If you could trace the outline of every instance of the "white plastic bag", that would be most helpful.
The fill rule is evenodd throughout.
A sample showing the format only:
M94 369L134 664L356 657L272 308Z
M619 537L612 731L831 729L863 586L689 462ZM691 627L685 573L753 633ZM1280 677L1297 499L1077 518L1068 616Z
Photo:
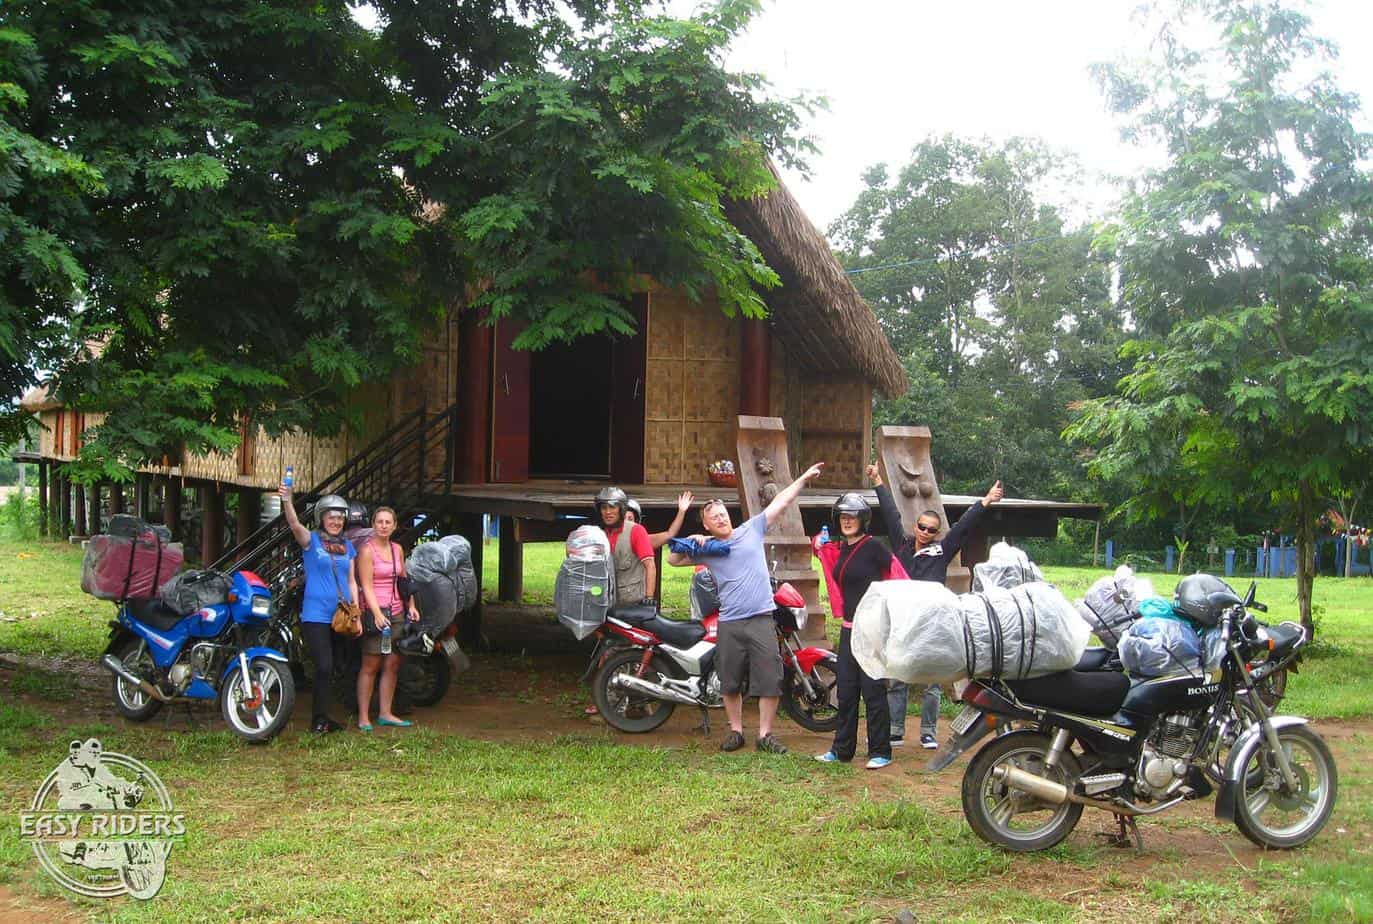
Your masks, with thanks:
M1123 634L1138 617L1138 603L1154 595L1153 585L1148 579L1137 578L1128 565L1120 565L1111 576L1105 576L1094 582L1077 606L1080 614L1107 649L1115 650Z
M607 536L598 526L586 525L574 529L566 542L566 557L559 570L555 583L555 609L559 620L579 641L591 634L604 623L615 596L614 569Z
M998 542L991 547L988 559L973 566L972 591L977 592L996 587L1009 589L1031 582L1044 581L1043 574L1023 550L1004 542Z

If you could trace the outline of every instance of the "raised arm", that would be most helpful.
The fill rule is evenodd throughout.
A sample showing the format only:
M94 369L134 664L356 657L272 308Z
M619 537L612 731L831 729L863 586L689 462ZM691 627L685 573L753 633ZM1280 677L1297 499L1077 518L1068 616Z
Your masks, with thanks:
M686 514L693 501L693 494L689 491L683 491L678 499L678 511L674 519L666 531L650 534L650 543L655 550L667 544L669 540L676 537L683 525Z
M308 548L311 541L311 531L301 523L292 501L292 489L282 484L278 491L281 501L282 512L287 524L299 546L303 548Z
M824 463L815 463L799 477L785 488L781 490L764 510L767 523L770 527L786 508L795 501L801 491L809 481L816 477L822 472Z
M884 485L877 464L870 464L866 471L870 481L874 484L879 503L880 512L886 529L891 548L894 552L900 548L906 539L899 509L889 489Z
M1001 483L998 479L981 500L973 504L948 531L941 543L946 553L950 556L961 548L967 533L981 517L987 507L999 501L1004 495Z

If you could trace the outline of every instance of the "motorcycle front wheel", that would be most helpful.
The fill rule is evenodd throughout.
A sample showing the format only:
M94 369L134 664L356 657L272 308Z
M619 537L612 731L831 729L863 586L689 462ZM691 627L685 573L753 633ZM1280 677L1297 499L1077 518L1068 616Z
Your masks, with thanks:
M143 722L153 717L161 708L163 703L146 692L140 687L130 683L117 675L112 675L112 695L117 711L130 721ZM114 653L114 657L138 677L150 678L154 669L153 659L140 639L129 638Z
M233 731L251 743L264 743L279 734L289 721L294 704L295 686L287 664L259 657L248 664L249 677L246 682L241 671L236 666L225 680L221 695L221 708L224 719Z
M1235 802L1235 823L1242 833L1259 846L1274 849L1286 849L1300 846L1315 837L1327 822L1334 807L1338 785L1336 764L1324 740L1307 726L1293 726L1276 730L1278 741L1296 778L1297 786L1294 791L1284 793L1281 771L1267 741L1262 742L1241 772Z
M781 705L786 714L799 725L808 730L818 732L830 732L838 728L839 718L837 702L837 658L831 655L816 663L806 678L810 683L811 691L808 695L800 673L788 665L784 675L783 686L784 690Z
M629 649L612 655L599 670L592 682L593 699L600 714L608 724L620 731L630 733L645 733L660 727L673 713L676 704L632 693L611 683L613 678L621 674L637 677L643 653L640 649ZM655 682L659 673L672 676L664 659L654 655L643 678Z
M1023 852L1043 850L1058 844L1075 828L1083 809L1082 805L1071 801L1056 805L1046 802L997 780L994 771L999 767L1012 767L1071 787L1080 770L1076 759L1066 748L1053 771L1046 771L1045 758L1050 747L1050 738L1037 732L1023 731L996 738L983 747L971 761L963 777L961 794L964 814L975 833L984 840L1012 851Z

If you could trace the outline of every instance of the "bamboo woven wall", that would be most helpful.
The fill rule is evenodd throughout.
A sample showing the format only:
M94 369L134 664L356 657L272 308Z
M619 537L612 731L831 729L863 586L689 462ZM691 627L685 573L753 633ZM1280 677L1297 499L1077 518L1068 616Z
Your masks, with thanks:
M826 462L825 473L815 482L819 486L838 489L857 489L866 486L864 470L871 456L872 404L871 388L867 383L850 379L825 378L817 381L815 388L809 390L797 428L807 463L818 460Z
M733 458L739 399L739 335L737 323L720 313L714 301L694 302L677 291L653 290L649 297L646 374L645 482L650 483L700 483L706 481L708 464L718 458Z

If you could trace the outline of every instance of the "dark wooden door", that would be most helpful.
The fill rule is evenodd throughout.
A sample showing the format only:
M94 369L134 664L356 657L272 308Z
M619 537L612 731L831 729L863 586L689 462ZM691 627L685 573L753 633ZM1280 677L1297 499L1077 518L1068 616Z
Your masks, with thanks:
M642 484L644 480L645 428L645 389L648 300L645 293L633 295L630 309L635 317L636 334L632 337L615 340L612 354L613 380L616 386L612 392L611 425L611 479L622 484Z
M489 477L493 483L521 483L528 480L530 452L530 371L531 355L528 351L512 349L512 341L525 328L522 323L499 321L495 329L492 389L492 453Z

